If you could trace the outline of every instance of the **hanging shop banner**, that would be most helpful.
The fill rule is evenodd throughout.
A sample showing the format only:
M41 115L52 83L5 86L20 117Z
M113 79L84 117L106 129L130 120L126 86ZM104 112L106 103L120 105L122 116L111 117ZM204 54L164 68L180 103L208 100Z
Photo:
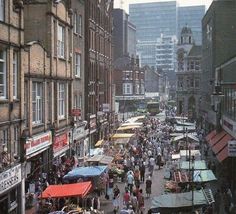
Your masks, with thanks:
M60 134L62 135L55 136L53 145L53 149L54 157L56 157L62 154L68 150L69 148L69 139L67 131L66 133Z
M231 157L236 157L236 141L234 140L230 141L228 141L228 156Z
M90 118L90 134L94 133L95 131L96 133L97 127L96 121L97 121L96 119L96 115L91 115Z
M86 136L85 133L85 129L84 128L86 127L82 126L80 127L76 127L78 128L74 129L73 134L73 138L74 140L78 140L84 138Z
M35 136L27 140L25 145L26 151L26 156L32 155L33 153L37 154L39 152L37 151L43 150L47 147L49 147L52 143L52 141L51 132L45 132L45 133Z
M110 104L106 103L104 103L103 106L103 112L110 112Z
M20 164L7 170L1 173L0 174L0 195L10 189L15 186L21 182L21 166Z

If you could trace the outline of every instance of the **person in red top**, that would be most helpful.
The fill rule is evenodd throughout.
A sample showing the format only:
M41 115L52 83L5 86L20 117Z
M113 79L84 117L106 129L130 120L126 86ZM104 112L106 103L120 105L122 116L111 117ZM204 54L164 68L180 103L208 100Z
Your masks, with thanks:
M130 199L130 194L128 190L127 189L123 197L123 201L124 205L128 208L129 207Z
M140 213L140 214L144 214L145 207L144 206L144 200L143 191L144 190L140 189L138 199L138 206Z

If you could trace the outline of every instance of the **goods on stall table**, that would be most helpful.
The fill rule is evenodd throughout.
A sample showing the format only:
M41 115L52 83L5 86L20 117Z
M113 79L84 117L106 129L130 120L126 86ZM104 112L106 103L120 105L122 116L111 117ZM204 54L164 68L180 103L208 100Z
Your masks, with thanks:
M183 183L188 182L189 178L188 180L188 177L185 172L182 172L178 171L174 173L174 181L178 183Z
M177 183L178 182L172 181L167 181L165 185L165 188L171 191L172 192L177 192L181 189L180 188Z

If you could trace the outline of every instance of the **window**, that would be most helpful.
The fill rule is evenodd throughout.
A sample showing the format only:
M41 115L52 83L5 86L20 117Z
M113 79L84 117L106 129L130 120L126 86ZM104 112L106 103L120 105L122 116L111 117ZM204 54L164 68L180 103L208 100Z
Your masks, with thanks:
M17 99L17 92L18 90L17 91L18 87L17 89L18 85L17 87L18 79L18 53L14 51L13 54L13 99Z
M14 149L13 153L17 155L18 155L18 145L19 141L18 143L19 130L17 126L15 127L14 128L14 148L12 149Z
M52 112L51 107L52 109L51 102L52 93L51 91L50 82L47 82L47 97L46 101L47 107L47 121L50 122L51 120L51 114Z
M75 53L75 76L77 77L81 77L81 54Z
M4 98L3 99L7 98L7 94L6 92L7 88L6 75L6 51L0 50L0 98Z
M140 88L139 84L136 84L136 94L140 94Z
M77 33L81 35L82 35L82 16L80 15L79 14L78 19L77 23L78 21L77 25L78 29Z
M58 113L59 119L65 118L65 84L60 83L59 85L58 96L58 103L59 101L58 106L59 106Z
M42 123L42 83L38 82L33 82L32 85L32 108L33 120L33 124L38 124Z
M123 94L129 95L133 94L133 90L132 85L131 83L124 83L123 86Z
M77 13L74 13L74 33L78 33L77 20Z
M57 40L58 38L57 42L58 40L57 48L58 46L57 54L58 52L58 57L64 58L65 54L64 51L65 53L65 46L64 48L65 42L65 30L63 26L59 25L58 24L57 38L58 36Z
M5 4L5 0L0 0L0 21L4 21L4 10Z

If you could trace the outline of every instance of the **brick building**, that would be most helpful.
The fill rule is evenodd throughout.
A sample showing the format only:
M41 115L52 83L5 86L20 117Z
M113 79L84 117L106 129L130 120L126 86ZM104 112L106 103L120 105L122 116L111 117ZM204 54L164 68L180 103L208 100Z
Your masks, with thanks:
M114 83L116 86L116 96L115 98L118 103L119 101L119 108L120 112L122 112L133 111L136 109L137 105L140 101L140 100L144 100L145 88L145 74L144 70L139 67L139 58L134 59L136 58L133 57L131 58L127 56L125 57L126 56L119 58L114 62Z
M98 140L108 136L110 127L108 122L112 117L112 86L111 82L112 78L112 44L111 40L112 34L112 18L113 0L86 0L85 3L85 69L86 73L85 78L85 114L88 122L89 120L90 146Z
M22 130L23 112L23 96L22 92L23 82L23 63L21 59L23 52L24 36L23 5L22 1L16 1L10 0L6 1L2 0L0 3L0 76L0 187L1 185L0 194L0 213L21 213L22 198L24 197L24 191L22 191L23 181L22 183L21 164L19 163L20 149L20 135Z
M24 73L25 111L25 123L26 151L26 163L28 166L26 173L26 189L29 188L29 182L42 175L43 172L48 172L49 168L53 162L59 162L61 157L66 154L71 145L70 132L72 119L71 112L73 100L72 91L72 81L73 77L72 68L73 61L72 50L73 43L72 36L73 32L72 19L72 12L69 1L49 1L45 0L37 1L25 1L24 10L25 35L26 53L24 61L25 63Z

